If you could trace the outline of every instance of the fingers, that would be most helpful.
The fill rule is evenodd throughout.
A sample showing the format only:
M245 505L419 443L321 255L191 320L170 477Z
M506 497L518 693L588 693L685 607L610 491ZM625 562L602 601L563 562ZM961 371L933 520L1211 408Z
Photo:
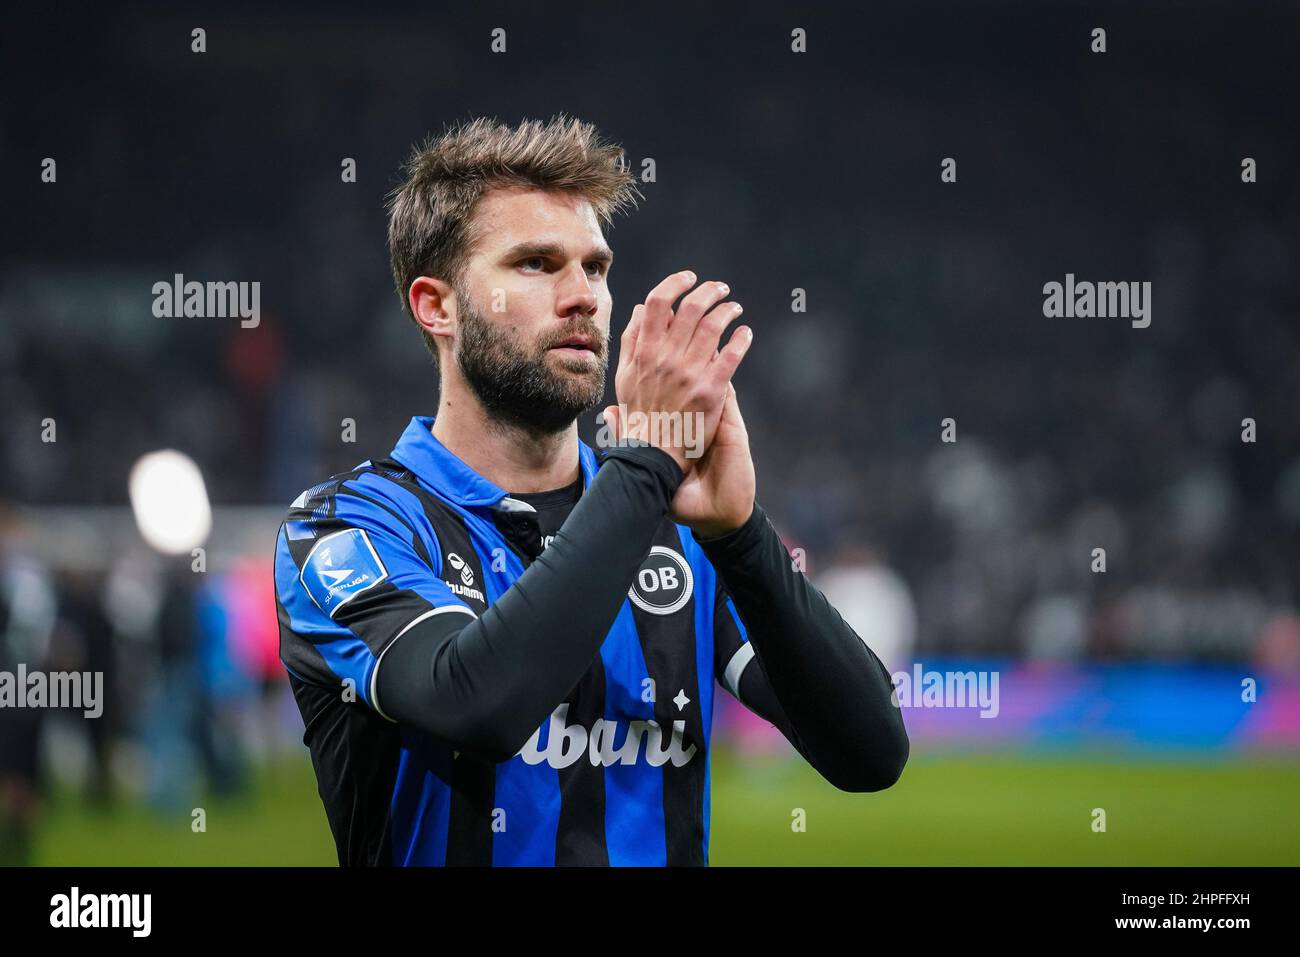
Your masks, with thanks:
M622 334L620 341L620 349L618 369L620 370L631 365L635 358L639 336L644 320L645 305L639 304L632 310L632 315Z
M720 338L726 327L743 313L743 307L737 302L724 302L715 306L701 318L687 347L684 358L688 365L693 364L707 365L717 352Z
M716 355L710 364L709 369L716 382L729 382L752 344L753 338L752 328L740 325L733 333L726 344ZM734 387L729 394L734 397Z
M744 423L739 407L737 394L733 384L729 383L727 393L721 418L721 422L726 423L730 428L740 430L740 434L746 434Z
M684 414L704 417L704 447L710 445L730 396L729 383L752 343L752 330L745 325L736 330L719 352L718 343L726 329L744 310L738 303L724 302L731 289L725 282L711 281L694 288L696 275L688 270L668 276L648 294L644 303L635 307L621 338L619 368L614 382L618 401L631 411L628 424L620 421L621 406L604 409L602 417L609 432L620 442L629 427L642 439L658 446L676 459L685 474L693 464L669 438L641 435L640 413Z
M682 299L668 328L667 336L678 353L685 356L704 318L715 305L723 300L730 290L726 283L719 281L709 281L702 284ZM702 360L703 350L696 350L695 359ZM712 346L715 350L717 340L715 335ZM716 330L720 336L724 324Z
M667 332L674 317L672 306L674 301L693 286L696 281L696 275L689 270L671 274L651 290L644 303L644 315L638 335L638 343L649 349L657 349Z

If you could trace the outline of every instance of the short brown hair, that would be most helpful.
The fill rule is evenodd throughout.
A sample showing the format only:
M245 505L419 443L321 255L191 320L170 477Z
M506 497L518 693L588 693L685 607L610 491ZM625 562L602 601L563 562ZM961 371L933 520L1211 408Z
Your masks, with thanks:
M388 195L388 243L394 281L405 310L414 319L407 295L411 285L421 275L435 276L458 288L476 238L472 216L479 199L490 187L514 185L574 193L590 201L602 224L609 225L615 212L643 197L625 163L622 147L604 140L593 125L561 114L546 122L526 120L514 127L484 117L461 123L415 147L404 168L404 181ZM437 354L433 337L426 335L426 344L436 360Z

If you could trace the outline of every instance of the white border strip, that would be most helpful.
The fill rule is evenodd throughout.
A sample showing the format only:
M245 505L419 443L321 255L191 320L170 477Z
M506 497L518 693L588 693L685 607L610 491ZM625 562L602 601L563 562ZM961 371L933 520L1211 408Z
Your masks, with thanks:
M738 700L742 700L739 691L739 685L743 672L755 655L754 649L751 643L746 640L733 655L727 665L724 672L724 681L733 695Z
M382 651L373 668L369 685L369 694L371 705L378 714L386 720L397 723L380 708L377 696L377 675L384 656L397 640L419 623L436 615L449 612L462 612L476 619L477 615L469 608L462 605L446 605L431 609L423 613L404 626Z

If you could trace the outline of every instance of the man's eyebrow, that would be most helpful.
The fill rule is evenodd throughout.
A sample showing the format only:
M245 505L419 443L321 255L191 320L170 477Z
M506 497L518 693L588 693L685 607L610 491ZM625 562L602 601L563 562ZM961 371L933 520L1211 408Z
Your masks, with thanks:
M501 257L506 260L512 260L533 257L559 258L564 255L564 247L559 243L544 241L523 241L509 248ZM585 261L595 261L607 264L612 263L614 256L610 248L602 245L595 248L585 257Z

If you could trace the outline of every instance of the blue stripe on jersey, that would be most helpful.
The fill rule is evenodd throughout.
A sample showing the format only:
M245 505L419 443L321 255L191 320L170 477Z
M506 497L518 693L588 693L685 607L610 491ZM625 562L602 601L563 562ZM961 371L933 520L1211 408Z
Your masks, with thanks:
M507 809L506 829L493 834L493 863L517 866L551 866L555 864L556 844L561 806L559 772L546 763L531 766L517 755L498 765L495 778L496 806ZM503 572L484 574L489 605L497 600L502 592L523 573L522 561L501 539L505 568ZM474 518L471 528L471 537L483 569L491 569L491 556L484 560L479 543L487 524ZM539 739L539 746L544 752L549 734L549 721L544 723Z
M689 563L694 581L694 603L697 691L706 750L710 741L714 696L714 598L717 583L714 569L694 540L689 528L678 525L677 529L682 548L682 553ZM705 822L706 830L708 820L706 815Z
M493 833L493 865L553 866L561 805L558 771L546 763L530 766L518 755L497 766L495 778L495 806L505 810L505 830ZM483 573L485 596L490 607L524 572L522 560L508 545L494 523L453 504L465 525ZM549 721L543 727L538 744L544 749L549 727ZM488 543L492 544L492 551L483 554Z
M428 552L435 576L442 575L442 557L435 532L424 511L423 505L415 495L389 478L369 471L344 483L344 488L354 488L363 494L386 502L412 523L412 529L419 537Z
M508 761L497 765L495 781L495 804L506 812L505 830L493 834L493 865L498 866L555 866L556 844L561 803L558 771L545 762L530 767L517 755ZM548 724L543 726L539 745L544 751L549 729Z
M452 749L422 734L405 730L390 806L393 861L396 865L445 866L449 834L453 764ZM367 473L349 482L365 495L387 501L409 521L424 542L436 576L441 574L443 553L420 499L385 476ZM480 552L479 538L488 533L500 538L492 526L451 502L447 503L465 523L473 546L480 559L488 603L494 602L522 571L522 564L510 553L511 561L497 579ZM428 568L421 568L420 575L428 584L413 579L402 583L433 601L436 606L455 604L468 607L437 578L428 580ZM554 864L554 834L552 830L550 863ZM368 502L353 499L374 511L381 511ZM507 827L516 820L513 814L507 820Z
M736 609L730 597L726 599L726 607L737 627L740 636L743 642L748 642L747 630Z
M392 861L397 866L445 866L450 821L452 762L451 749L434 743L428 736L403 730L403 740L390 807Z
M667 862L666 831L663 809L663 770L649 766L643 759L646 748L642 744L635 764L617 763L605 768L605 833L610 866L665 866ZM614 623L600 650L606 676L605 719L619 719L624 731L624 738L613 743L621 749L631 731L625 716L631 715L644 720L654 720L654 703L642 701L643 683L649 674L634 621L630 601L625 600Z

